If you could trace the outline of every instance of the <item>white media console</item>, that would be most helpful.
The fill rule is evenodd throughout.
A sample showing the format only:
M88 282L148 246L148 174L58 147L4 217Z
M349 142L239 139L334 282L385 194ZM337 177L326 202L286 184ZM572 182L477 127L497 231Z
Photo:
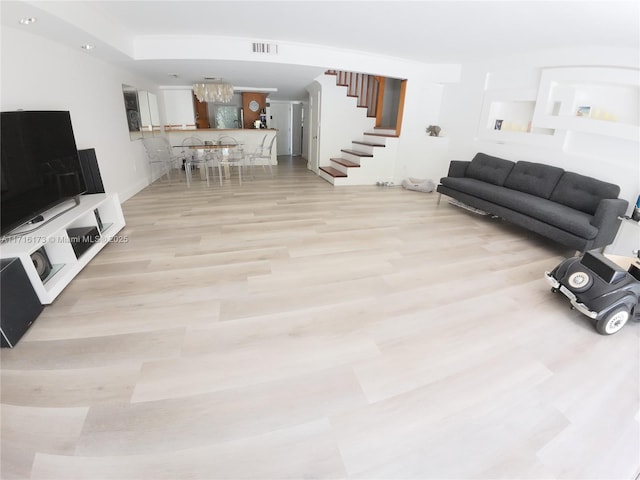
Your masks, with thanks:
M30 233L15 233L6 239L0 246L0 258L19 258L40 301L44 305L51 304L76 275L110 242L117 240L116 234L125 226L125 221L117 194L92 194L79 196L79 204L66 211L73 203L59 206L44 214L44 224L35 230L33 225L24 227L20 230ZM78 252L77 243L73 244L69 232L74 229L91 230L99 234L99 238L88 241L82 246L82 251ZM43 250L51 265L51 269L47 276L41 279L32 259L32 255L41 255Z

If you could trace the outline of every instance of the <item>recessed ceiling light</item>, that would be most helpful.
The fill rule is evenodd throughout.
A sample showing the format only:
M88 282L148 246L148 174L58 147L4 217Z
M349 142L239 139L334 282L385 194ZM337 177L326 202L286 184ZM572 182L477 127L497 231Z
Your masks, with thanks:
M19 23L23 25L29 25L34 23L38 20L34 17L24 17L26 18L22 18Z
M95 45L86 43L88 44L86 44L82 45L81 48L87 50L91 50L95 48Z

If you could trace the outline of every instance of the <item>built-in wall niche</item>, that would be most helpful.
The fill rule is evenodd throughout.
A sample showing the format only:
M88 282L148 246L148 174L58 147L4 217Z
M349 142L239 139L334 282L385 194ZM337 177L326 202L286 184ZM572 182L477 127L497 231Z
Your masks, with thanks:
M555 137L555 129L541 128L533 124L533 118L536 105L537 89L495 89L485 91L481 119L478 130L479 139L503 142L548 144L562 142L559 138Z
M501 101L493 101L490 105L489 121L486 128L505 131L527 132L531 132L531 121L535 106L535 101L514 100L509 102Z
M488 88L485 93L481 117L478 128L478 138L501 143L523 143L550 146L558 146L567 152L581 154L592 150L585 138L590 135L634 142L640 142L640 70L631 68L605 67L559 67L541 69L538 88Z
M213 102L206 102L207 107L209 128L224 129L235 129L242 128L242 95L238 93L233 95L231 101L227 103Z
M126 118L131 141L160 134L161 127L160 122L157 99L154 93L141 90L129 85L123 84L122 86Z
M212 113L214 122L212 123L216 128L223 129L237 129L242 128L243 121L242 120L242 108L236 105L230 105L214 104L213 108L209 108L210 113Z
M219 102L200 102L194 93L193 98L193 102L195 114L195 121L196 129L207 129L211 128L218 129L235 129L242 128L242 98L241 94L234 94L229 102L225 103Z
M638 128L640 124L640 73L639 69L609 67L570 67L542 69L539 91L533 121L536 125L576 132L593 134L627 140L638 141Z
M609 121L624 124L638 124L640 99L638 88L632 86L616 85L592 85L577 83L564 85L553 82L550 91L550 97L546 104L545 114L555 116L575 116L597 120Z

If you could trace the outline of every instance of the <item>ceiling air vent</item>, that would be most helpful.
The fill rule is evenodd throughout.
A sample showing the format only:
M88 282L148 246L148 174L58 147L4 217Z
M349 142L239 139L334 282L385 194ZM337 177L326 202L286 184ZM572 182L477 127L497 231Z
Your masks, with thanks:
M278 53L278 45L269 43L253 42L252 45L252 52L255 53L266 54L270 54L274 55Z

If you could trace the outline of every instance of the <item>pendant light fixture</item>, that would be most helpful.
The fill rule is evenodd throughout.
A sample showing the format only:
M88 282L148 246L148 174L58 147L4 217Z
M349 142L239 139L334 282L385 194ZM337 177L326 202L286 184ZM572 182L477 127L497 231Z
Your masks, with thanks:
M224 82L220 81L216 81L207 83L199 83L193 85L193 90L196 97L200 102L213 102L228 103L232 100L234 92L233 85Z

